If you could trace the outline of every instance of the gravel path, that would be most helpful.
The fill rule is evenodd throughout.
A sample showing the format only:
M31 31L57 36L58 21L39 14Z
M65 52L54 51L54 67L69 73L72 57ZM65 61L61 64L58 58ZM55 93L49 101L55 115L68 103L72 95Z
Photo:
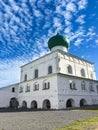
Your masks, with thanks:
M73 122L77 120L80 120L90 117L98 116L98 113L94 113L86 111L87 112L80 110L68 110L70 111L64 110L66 111L43 111L27 112L14 112L4 113L0 113L0 130L30 130L55 130L57 128L65 126L65 125Z

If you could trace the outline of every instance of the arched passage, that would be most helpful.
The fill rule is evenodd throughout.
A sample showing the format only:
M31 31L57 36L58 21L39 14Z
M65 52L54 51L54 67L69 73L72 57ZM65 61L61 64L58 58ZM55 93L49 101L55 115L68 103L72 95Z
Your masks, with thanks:
M66 103L66 104L67 109L69 107L74 107L75 105L75 101L72 99L68 99Z
M51 108L51 104L49 100L47 99L43 101L43 109L50 109Z
M87 105L87 101L85 99L81 99L80 102L80 107Z
M22 107L25 108L27 108L27 102L25 101L22 102Z
M35 100L31 102L31 108L33 109L37 109L37 102Z
M18 102L16 98L14 97L10 99L10 107L13 108L18 108L19 103Z

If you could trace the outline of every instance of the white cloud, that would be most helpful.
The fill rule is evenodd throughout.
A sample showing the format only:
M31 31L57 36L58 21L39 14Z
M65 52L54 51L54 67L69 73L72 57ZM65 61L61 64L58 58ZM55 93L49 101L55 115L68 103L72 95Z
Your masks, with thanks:
M79 38L74 42L75 47L76 46L78 46L82 43L83 39Z
M87 32L86 36L88 37L86 41L88 42L89 41L92 39L93 39L94 36L96 36L95 29L94 27L90 27Z
M19 67L28 62L26 61L28 60L22 60L22 61L19 59L13 59L15 60L10 60L6 61L8 60L4 61L0 61L0 87L5 86L9 84L17 83L20 82L20 68Z
M98 46L98 39L96 39L95 42Z
M86 8L88 1L86 0L79 0L78 5L78 10L81 10Z
M66 34L70 34L71 32L72 27L71 26L66 28L65 27L64 33Z
M61 20L59 18L55 17L53 20L54 27L59 28L57 27L62 27Z
M64 14L65 20L71 20L72 19L72 15L70 11L66 11Z
M85 28L84 30L83 26L80 26L75 32L74 34L73 32L71 38L70 36L70 41L74 41L76 39L83 37L85 37Z
M33 9L34 15L34 16L39 17L43 16L41 12L39 10Z
M84 24L85 22L84 17L85 19L86 15L83 15L79 16L76 20L76 22L80 24Z
M74 3L70 2L66 5L66 9L67 11L76 12L77 8L76 10L76 5Z

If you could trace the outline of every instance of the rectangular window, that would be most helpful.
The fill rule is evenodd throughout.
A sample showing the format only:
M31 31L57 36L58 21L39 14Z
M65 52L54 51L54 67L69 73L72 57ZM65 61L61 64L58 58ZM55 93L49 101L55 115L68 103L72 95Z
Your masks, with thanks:
M13 94L15 92L15 88L13 86L12 90Z
M23 91L23 87L20 87L19 93L22 93Z
M39 84L35 84L33 90L34 91L40 90L39 89Z
M98 92L98 85L96 86L97 88L97 94Z
M30 92L30 86L26 86L26 92Z
M90 91L94 91L93 84L94 83L90 83L89 85L89 89Z
M70 89L73 90L77 90L76 87L75 83L71 82L70 85Z
M24 81L27 81L27 74L25 74L24 77Z
M50 82L45 83L47 82L45 82L43 85L43 90L51 89L50 88Z

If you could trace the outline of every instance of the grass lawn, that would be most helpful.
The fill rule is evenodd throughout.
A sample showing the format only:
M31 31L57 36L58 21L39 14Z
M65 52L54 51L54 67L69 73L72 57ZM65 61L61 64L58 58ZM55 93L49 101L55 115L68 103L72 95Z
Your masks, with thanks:
M98 130L98 115L97 117L89 118L85 120L81 121L78 120L75 122L62 128L56 129L57 130ZM98 110L89 110L87 111L98 112ZM84 109L84 111L85 111L85 110Z

